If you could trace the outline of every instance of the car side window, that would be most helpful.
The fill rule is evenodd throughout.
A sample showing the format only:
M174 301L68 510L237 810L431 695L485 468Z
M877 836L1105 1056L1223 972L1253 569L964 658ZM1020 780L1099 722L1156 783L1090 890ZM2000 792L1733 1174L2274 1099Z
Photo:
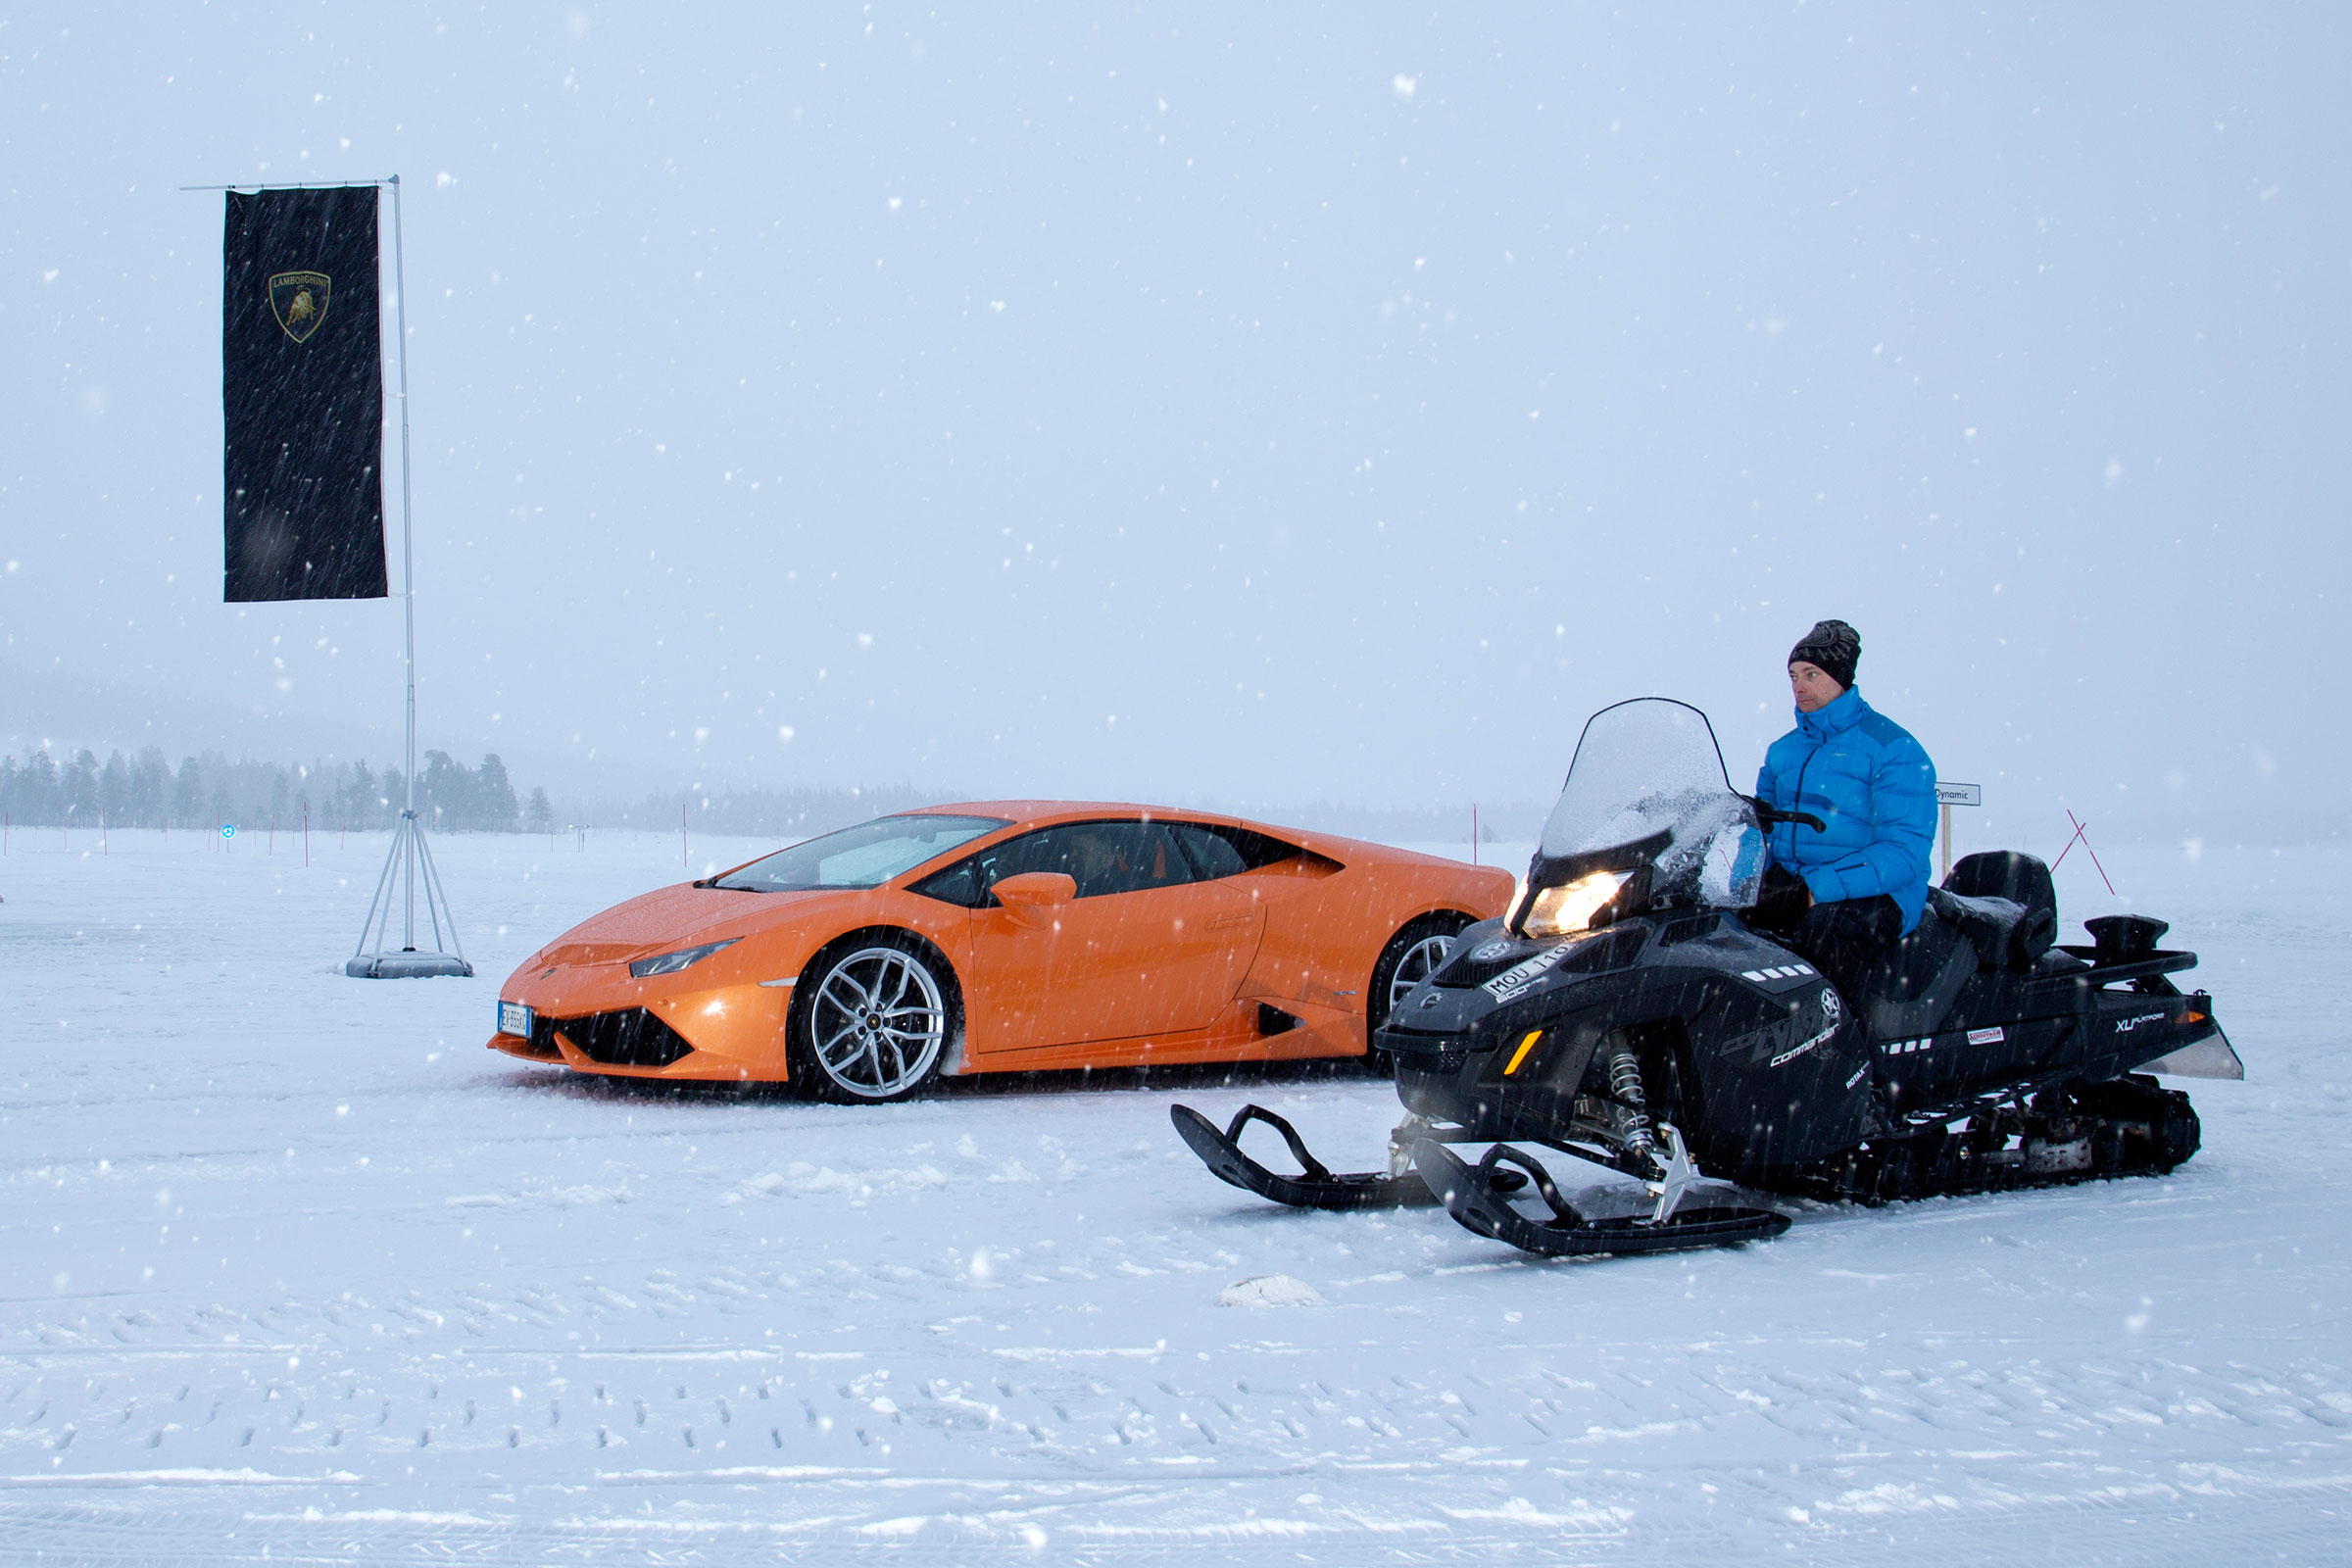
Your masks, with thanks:
M1137 822L1112 824L1118 831L1097 847L1096 881L1102 892L1136 892L1182 885L1195 880L1194 869L1177 841L1163 824ZM1080 897L1090 896L1082 879Z
M1167 829L1182 845L1200 880L1213 880L1239 874L1250 868L1248 860L1227 837L1203 825L1189 823L1170 823Z
M1256 870L1295 858L1304 852L1298 846L1247 828L1221 824L1173 823L1169 826L1180 834L1202 881Z
M955 863L909 886L910 892L968 908L979 906L986 901L988 882L984 875L983 862L995 851L985 851Z
M1177 886L1197 879L1193 864L1173 835L1161 824L1129 820L1062 824L1020 836L983 850L915 885L912 891L969 907L990 906L994 885L1004 877L1035 871L1071 875L1080 899Z

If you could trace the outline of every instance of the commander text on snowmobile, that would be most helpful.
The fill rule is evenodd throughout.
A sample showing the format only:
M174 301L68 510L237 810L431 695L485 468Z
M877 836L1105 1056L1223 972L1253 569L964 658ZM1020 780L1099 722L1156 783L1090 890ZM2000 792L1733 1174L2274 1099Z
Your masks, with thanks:
M1462 931L1442 967L1397 1004L1379 1034L1405 1107L1387 1173L1333 1174L1281 1118L1252 1104L1222 1130L1182 1104L1172 1108L1178 1132L1221 1179L1283 1202L1335 1209L1442 1201L1464 1226L1533 1251L1557 1254L1665 1250L1773 1237L1788 1220L1764 1207L1683 1207L1683 1195L1699 1173L1773 1192L1874 1200L2169 1171L2196 1151L2199 1125L2186 1098L2136 1069L2242 1077L2205 992L2183 995L2170 979L2196 956L2156 947L2166 923L2128 914L2090 920L2091 946L2055 946L2055 891L2041 861L2010 852L1968 856L1927 899L1897 962L1877 966L1849 1000L1801 956L1749 926L1766 859L1762 828L1818 821L1733 793L1706 716L1681 702L1645 698L1604 709L1588 722L1514 909ZM1537 1159L1515 1145L1541 1145L1646 1181L1656 1201L1640 1217L1595 1218L1577 1213ZM1237 1140L1253 1119L1279 1132L1303 1169L1283 1176L1244 1153ZM1453 1150L1488 1145L1474 1163Z

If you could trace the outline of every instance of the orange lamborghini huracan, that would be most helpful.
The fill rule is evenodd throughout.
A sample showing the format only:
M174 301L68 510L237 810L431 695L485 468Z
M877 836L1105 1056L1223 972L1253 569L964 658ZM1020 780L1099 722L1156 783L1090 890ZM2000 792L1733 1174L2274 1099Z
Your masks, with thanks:
M1101 804L1004 802L941 807L885 816L785 849L717 876L650 893L599 914L539 951L504 984L491 1050L586 1072L679 1080L786 1082L824 1099L870 1102L906 1097L940 1074L1361 1054L1392 1004L1436 968L1461 927L1504 912L1514 887L1510 874L1373 845L1192 812Z

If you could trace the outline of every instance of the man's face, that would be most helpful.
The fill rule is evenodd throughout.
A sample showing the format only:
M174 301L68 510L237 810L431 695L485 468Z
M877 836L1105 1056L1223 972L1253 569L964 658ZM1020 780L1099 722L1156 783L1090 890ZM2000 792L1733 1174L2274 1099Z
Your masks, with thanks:
M1794 705L1799 711L1809 713L1818 710L1842 695L1844 688L1826 672L1810 662L1796 661L1788 665Z

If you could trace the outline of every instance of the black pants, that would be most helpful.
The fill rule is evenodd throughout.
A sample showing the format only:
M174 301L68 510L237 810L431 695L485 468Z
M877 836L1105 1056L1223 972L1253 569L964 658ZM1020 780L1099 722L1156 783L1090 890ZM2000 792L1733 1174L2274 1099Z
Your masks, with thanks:
M1761 900L1752 917L1753 924L1772 932L1814 963L1849 1004L1859 1004L1873 973L1896 961L1902 931L1901 907L1888 896L1817 903L1805 907L1802 880L1777 863L1766 870Z
M1902 931L1902 909L1888 895L1817 904L1805 911L1788 940L1828 977L1849 1004L1858 1004L1869 989L1872 976L1891 967L1897 959Z

